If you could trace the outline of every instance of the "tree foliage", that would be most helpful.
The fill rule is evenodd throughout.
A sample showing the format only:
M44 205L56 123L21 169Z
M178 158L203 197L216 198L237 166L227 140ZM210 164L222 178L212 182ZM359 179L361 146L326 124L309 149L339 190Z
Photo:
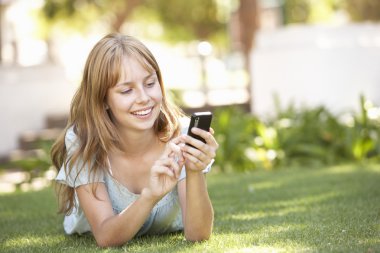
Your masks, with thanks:
M87 28L100 19L104 19L109 24L109 31L119 31L126 20L130 17L133 12L139 5L143 4L144 0L116 0L112 1L100 0L63 0L59 1L55 0L46 0L42 10L45 17L52 23L59 21L57 20L63 21L69 24L74 21L81 23L86 23L80 28Z
M120 32L124 23L133 17L141 18L145 15L152 15L161 23L164 28L164 33L172 39L179 40L208 39L214 35L222 31L226 27L225 20L221 20L218 10L218 6L215 0L200 0L186 1L164 0L116 0L112 1L102 0L46 0L42 10L46 19L53 23L60 21L71 22L74 20L87 24L88 27L94 22L101 20L109 24L109 30ZM150 11L138 11L142 9ZM89 16L90 12L93 15Z
M369 101L362 94L359 101L360 112L355 112L340 114L334 114L326 106L306 107L297 108L293 103L284 108L281 107L277 96L276 101L276 114L272 117L261 117L246 113L237 107L223 108L215 110L214 114L213 127L219 146L217 157L215 164L221 171L240 170L248 170L258 168L265 168L270 169L288 166L318 167L322 165L330 165L355 161L362 163L372 161L376 163L380 162L380 116L370 116L370 110L379 110L374 105L370 105Z
M352 20L357 21L380 21L380 1L378 0L344 0L346 1L344 5Z
M159 19L166 28L177 34L183 35L181 39L186 39L195 38L203 40L209 39L214 34L224 30L226 25L221 19L218 14L218 6L215 0L196 0L188 1L166 0L149 0L148 5L157 12Z
M285 0L284 3L283 7L284 15L284 22L285 24L294 23L302 23L307 22L309 13L310 13L310 1L306 0Z
M284 24L295 23L310 23L324 21L332 16L333 13L337 10L345 10L353 21L380 21L380 1L376 0L317 0L319 1L311 0L284 0L283 4L284 18Z

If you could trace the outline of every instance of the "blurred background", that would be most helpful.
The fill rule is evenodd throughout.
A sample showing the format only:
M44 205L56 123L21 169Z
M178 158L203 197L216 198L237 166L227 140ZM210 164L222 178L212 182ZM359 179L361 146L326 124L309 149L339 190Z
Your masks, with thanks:
M28 181L50 168L49 150L51 143L65 124L72 96L79 84L86 57L96 42L107 33L114 31L136 36L148 46L156 57L162 71L165 84L172 98L188 113L199 110L215 111L214 126L220 146L216 167L221 171L248 170L259 168L271 169L283 166L319 165L354 160L378 160L380 152L379 138L380 108L380 0L194 0L190 1L156 0L0 0L0 162L3 168L20 168L29 172Z

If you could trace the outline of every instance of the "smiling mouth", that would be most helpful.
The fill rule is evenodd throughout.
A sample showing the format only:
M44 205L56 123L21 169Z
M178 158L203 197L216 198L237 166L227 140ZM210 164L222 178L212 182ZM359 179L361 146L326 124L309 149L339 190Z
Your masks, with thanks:
M131 112L132 115L141 116L145 116L152 112L153 108L152 106L151 108L137 111Z

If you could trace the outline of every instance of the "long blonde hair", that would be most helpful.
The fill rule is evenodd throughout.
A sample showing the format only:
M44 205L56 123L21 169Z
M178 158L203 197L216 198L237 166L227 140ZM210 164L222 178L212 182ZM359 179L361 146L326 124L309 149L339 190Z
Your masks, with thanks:
M58 171L63 165L67 176L76 165L81 164L79 171L88 166L90 176L95 177L98 171L107 169L107 152L114 150L121 150L120 139L116 128L104 106L106 98L107 90L115 85L121 76L121 68L124 58L133 57L149 71L156 73L163 96L160 114L154 125L155 133L160 137L161 141L167 142L180 133L179 118L184 115L181 110L167 99L159 67L153 55L145 45L133 37L120 34L113 33L104 37L94 46L87 59L81 84L74 96L71 104L70 113L67 126L61 135L52 146L51 155L53 164ZM57 184L57 191L59 206L59 212L69 214L75 205L74 196L75 189L64 184ZM79 146L72 154L68 155L65 143L65 133L72 126L77 137ZM95 196L95 186L91 189Z

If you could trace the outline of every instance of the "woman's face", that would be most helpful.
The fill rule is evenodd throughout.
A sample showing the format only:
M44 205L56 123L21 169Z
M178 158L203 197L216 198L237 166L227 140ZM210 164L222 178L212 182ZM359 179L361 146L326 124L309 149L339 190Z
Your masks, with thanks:
M120 130L137 131L152 129L155 121L159 116L162 99L162 93L159 81L155 72L151 73L142 66L136 59L131 58L124 61L122 68L120 79L116 85L107 91L106 104L110 110L112 119L116 125Z

